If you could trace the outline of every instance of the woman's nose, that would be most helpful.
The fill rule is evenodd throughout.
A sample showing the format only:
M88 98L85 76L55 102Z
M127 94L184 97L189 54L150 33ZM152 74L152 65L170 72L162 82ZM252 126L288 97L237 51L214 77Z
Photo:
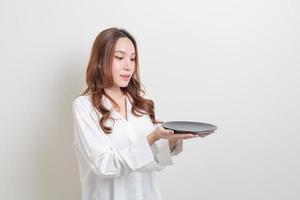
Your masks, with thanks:
M129 60L127 60L124 65L124 67L126 70L130 70L131 66L131 61Z

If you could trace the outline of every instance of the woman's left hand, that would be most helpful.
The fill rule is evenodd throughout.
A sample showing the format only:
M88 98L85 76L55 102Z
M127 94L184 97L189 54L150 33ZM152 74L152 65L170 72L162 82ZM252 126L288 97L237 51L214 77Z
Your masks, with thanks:
M195 133L194 132L193 137L185 138L186 139L191 139L195 138L202 137L202 138L207 136L208 135L212 133L203 133L199 132L201 133ZM187 132L188 133L179 133L182 134L191 134Z

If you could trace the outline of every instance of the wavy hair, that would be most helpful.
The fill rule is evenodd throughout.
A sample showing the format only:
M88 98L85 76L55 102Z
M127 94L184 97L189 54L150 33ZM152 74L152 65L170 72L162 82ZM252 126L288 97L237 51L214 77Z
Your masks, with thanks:
M100 113L102 114L101 119L99 119L99 125L106 134L110 134L112 132L112 128L104 125L108 119L112 119L110 110L105 108L102 101L102 96L104 95L117 107L119 107L117 103L103 90L113 86L112 65L113 57L117 40L124 37L128 38L134 45L136 57L135 62L135 69L127 87L121 87L121 91L125 94L130 96L132 100L132 107L131 111L135 116L139 117L145 114L149 114L150 117L153 124L162 123L156 120L155 113L154 102L150 99L142 98L145 95L144 86L141 82L140 78L137 43L134 37L129 32L124 29L114 27L112 28L106 29L99 33L94 42L92 48L91 53L86 72L86 81L87 87L81 95L85 95L87 94L91 95L92 106Z

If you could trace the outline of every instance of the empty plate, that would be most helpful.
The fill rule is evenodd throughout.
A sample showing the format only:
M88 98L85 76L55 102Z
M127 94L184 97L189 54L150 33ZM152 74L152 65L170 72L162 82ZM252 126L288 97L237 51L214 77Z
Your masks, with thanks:
M217 126L210 124L201 122L183 121L168 121L170 122L166 122L162 123L162 127L163 127L166 129L170 129L174 131L174 133L179 133L177 134L184 133L200 134L213 133L217 128Z

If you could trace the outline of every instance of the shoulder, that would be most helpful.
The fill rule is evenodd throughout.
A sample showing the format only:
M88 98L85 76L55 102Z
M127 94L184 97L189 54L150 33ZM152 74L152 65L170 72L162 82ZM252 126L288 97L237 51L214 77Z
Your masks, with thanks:
M91 102L91 95L79 95L81 96L77 96L73 101L73 103L82 103L80 102L84 103Z
M72 107L73 111L78 112L88 112L92 111L93 108L91 100L91 96L89 95L82 95L77 97L73 100L72 105Z
M82 95L77 97L73 100L72 104L73 106L84 105L82 104L89 105L91 104L91 96L89 95Z

